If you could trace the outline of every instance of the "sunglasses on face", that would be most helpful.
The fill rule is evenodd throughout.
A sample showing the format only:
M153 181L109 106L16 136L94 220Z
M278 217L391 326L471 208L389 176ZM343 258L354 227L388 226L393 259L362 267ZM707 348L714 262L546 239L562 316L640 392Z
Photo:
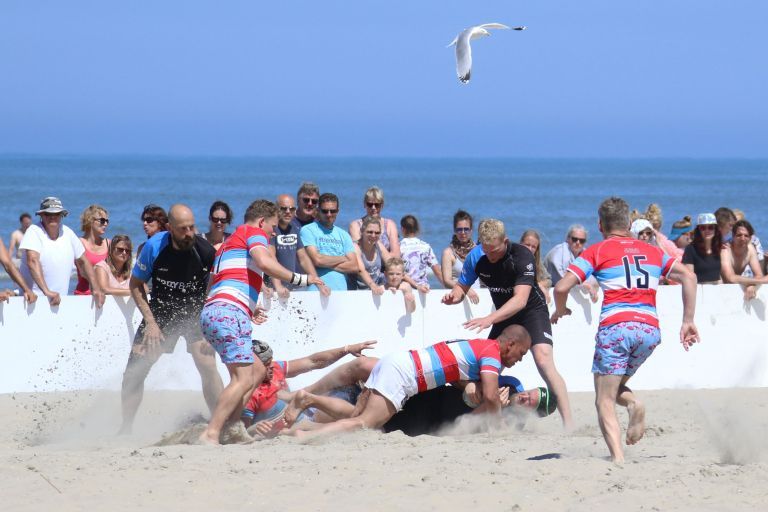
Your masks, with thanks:
M587 240L586 238L579 238L571 236L570 239L573 243L576 243L585 244Z
M145 223L150 223L157 222L157 219L153 217L145 217L141 220Z
M106 218L101 217L103 218L98 218L94 219L94 222L98 222L102 225L107 225L109 224L109 220L110 219Z
M115 247L114 250L115 253L130 254L130 252L131 252L129 248L119 247Z
M303 203L309 205L317 205L319 202L319 200L320 199L303 197L302 200Z
M334 209L320 209L321 213L325 214L326 215L337 214L339 210L338 208Z
M371 231L369 230L364 232L368 235L374 236L372 235L380 235L381 233L381 231Z
M285 206L280 206L279 209L282 212L290 212L292 213L296 211L296 207L294 206L289 207Z
M714 231L715 227L714 225L702 225L698 227L700 228L699 229L703 231Z
M643 236L648 237L652 236L652 233L649 229L648 231L644 231L640 232L638 236Z
M42 216L44 217L51 218L53 217L58 218L59 218L63 215L60 213L42 213Z
M370 202L366 202L366 206L369 208L374 208L381 209L383 203Z
M469 233L471 232L471 228L465 227L458 227L453 230L457 233Z
M224 224L228 223L228 221L226 217L224 218L216 217L212 217L210 218L211 222L218 224Z

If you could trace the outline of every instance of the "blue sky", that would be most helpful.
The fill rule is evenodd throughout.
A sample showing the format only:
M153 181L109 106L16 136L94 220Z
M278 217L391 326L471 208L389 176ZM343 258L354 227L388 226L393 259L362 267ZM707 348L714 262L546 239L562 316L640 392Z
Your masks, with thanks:
M766 63L768 4L765 0L730 2L703 0L570 1L424 0L287 2L227 1L3 1L0 5L0 153L109 153L320 156L761 157L768 157L768 67ZM528 25L526 32L499 31L474 43L473 81L465 87L456 81L452 49L444 48L463 27L486 22Z

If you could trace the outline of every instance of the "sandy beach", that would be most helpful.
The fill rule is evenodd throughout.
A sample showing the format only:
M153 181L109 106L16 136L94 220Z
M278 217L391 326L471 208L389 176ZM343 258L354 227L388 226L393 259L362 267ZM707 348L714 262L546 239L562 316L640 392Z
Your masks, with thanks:
M221 510L225 507L295 510L399 510L419 507L428 510L458 510L481 507L493 510L593 510L598 507L621 507L625 510L758 510L764 507L768 477L768 408L765 388L640 392L648 407L648 430L640 445L627 448L627 463L620 468L606 461L607 450L596 425L591 393L574 393L573 403L579 428L571 435L563 434L557 417L530 418L522 432L512 427L495 433L467 434L463 425L447 435L410 438L398 433L365 432L303 445L288 437L244 445L208 447L173 444L153 447L166 434L186 428L203 418L204 404L198 392L149 392L140 412L134 436L115 437L119 421L119 395L111 392L83 392L0 395L0 478L3 510L151 510Z

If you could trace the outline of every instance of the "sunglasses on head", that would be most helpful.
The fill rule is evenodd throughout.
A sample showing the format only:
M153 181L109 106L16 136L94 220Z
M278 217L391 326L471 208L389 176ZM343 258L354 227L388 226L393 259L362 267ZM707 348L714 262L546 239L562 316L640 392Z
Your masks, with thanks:
M366 206L369 208L374 208L381 209L381 207L383 203L371 202L366 202Z
M337 214L339 210L338 208L337 208L335 209L320 209L321 213L326 214L324 215Z
M471 232L471 228L467 227L457 227L453 230L457 233L469 233Z
M228 223L228 221L226 217L223 218L219 217L210 217L211 222L219 224L223 224Z
M280 206L279 209L282 212L294 212L296 211L296 207L294 206L289 207L285 206Z
M109 220L110 219L106 218L101 217L103 218L98 218L94 219L95 222L99 222L102 225L107 225L109 224Z
M577 243L585 244L587 240L586 238L580 238L571 236L570 238L573 243Z
M303 203L309 205L315 205L319 203L319 199L313 198L303 197L302 200Z

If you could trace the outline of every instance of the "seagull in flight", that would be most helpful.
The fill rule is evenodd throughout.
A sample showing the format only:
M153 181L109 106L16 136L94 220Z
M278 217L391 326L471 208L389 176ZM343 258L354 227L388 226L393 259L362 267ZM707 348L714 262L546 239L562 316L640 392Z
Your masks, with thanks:
M465 84L470 81L472 61L470 41L486 36L490 36L488 29L511 29L507 26L499 23L489 23L470 27L461 32L447 47L456 45L456 62L458 79ZM528 27L522 26L511 28L518 31L524 30Z

